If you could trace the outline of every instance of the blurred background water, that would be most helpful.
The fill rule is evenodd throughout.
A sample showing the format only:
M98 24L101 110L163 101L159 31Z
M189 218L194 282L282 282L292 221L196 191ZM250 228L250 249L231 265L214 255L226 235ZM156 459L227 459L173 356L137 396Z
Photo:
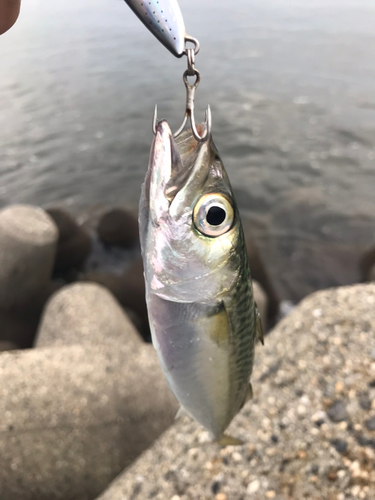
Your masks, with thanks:
M282 298L297 300L315 289L358 281L357 261L364 249L375 242L375 86L375 4L373 0L198 0L179 0L189 34L198 38L202 47L196 61L202 77L196 100L197 116L201 118L208 102L212 109L214 138L235 189L240 209ZM151 121L154 105L158 104L160 118L166 118L174 129L182 121L185 99L182 77L187 61L176 59L158 43L121 0L53 0L30 0L23 3L20 19L12 29L0 38L0 206L20 202L43 205L62 204L75 213L96 203L137 205L152 140Z

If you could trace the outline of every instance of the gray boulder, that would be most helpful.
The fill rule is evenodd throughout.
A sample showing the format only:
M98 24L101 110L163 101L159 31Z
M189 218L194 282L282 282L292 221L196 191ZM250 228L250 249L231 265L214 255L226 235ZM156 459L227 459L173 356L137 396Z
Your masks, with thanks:
M44 311L36 339L36 346L43 347L92 343L99 344L116 341L120 344L130 342L140 342L140 337L131 325L121 307L109 291L102 286L94 283L76 283L64 287L54 294L47 303Z
M139 342L121 342L118 337L118 344L112 343L76 345L0 353L0 500L90 500L96 497L122 469L127 466L159 436L173 421L178 406L167 386L152 346ZM126 333L125 337L129 338L136 335L134 331Z
M262 500L272 498L279 500L364 498L369 500L374 498L375 484L375 439L368 427L368 422L375 412L375 283L321 291L308 297L266 337L264 347L258 345L256 352L256 363L253 377L254 399L246 405L230 426L227 432L244 441L245 445L220 448L217 444L207 443L208 435L198 425L186 418L180 420L170 429L130 467L120 475L98 500L152 499L159 500L169 499L180 500L214 498L218 500ZM327 413L338 401L345 410L345 419L333 419ZM362 405L363 394L372 404Z
M27 205L13 205L0 210L0 308L4 311L13 310L30 302L35 302L38 298L42 301L47 292L54 262L58 234L56 226L51 218L40 208Z

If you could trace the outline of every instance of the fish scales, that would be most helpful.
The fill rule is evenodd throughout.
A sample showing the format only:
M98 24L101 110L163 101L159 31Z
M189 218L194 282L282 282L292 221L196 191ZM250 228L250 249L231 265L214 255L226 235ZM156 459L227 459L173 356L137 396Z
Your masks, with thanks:
M230 183L212 138L197 143L190 129L174 141L167 122L163 121L158 123L150 157L150 164L142 190L140 205L140 225L141 245L145 272L146 298L153 343L169 385L184 410L208 430L213 438L219 441L232 419L241 408L249 395L249 381L252 370L256 337L256 317L243 231Z

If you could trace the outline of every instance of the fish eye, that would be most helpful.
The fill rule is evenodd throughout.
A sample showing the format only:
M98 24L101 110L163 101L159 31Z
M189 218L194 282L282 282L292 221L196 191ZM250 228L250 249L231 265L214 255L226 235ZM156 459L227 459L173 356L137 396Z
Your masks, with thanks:
M193 220L196 227L202 234L212 237L216 237L225 234L232 226L234 218L234 213L233 208L228 198L221 194L213 193L202 196L195 206L193 214Z

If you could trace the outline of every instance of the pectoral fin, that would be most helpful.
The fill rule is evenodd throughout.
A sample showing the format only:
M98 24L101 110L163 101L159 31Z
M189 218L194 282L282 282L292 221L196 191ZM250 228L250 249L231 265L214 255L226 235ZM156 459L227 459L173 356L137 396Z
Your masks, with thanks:
M260 313L258 309L257 305L255 302L255 306L256 324L256 335L257 337L264 346L264 337L261 319Z

